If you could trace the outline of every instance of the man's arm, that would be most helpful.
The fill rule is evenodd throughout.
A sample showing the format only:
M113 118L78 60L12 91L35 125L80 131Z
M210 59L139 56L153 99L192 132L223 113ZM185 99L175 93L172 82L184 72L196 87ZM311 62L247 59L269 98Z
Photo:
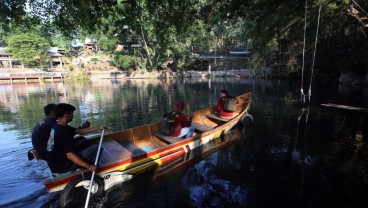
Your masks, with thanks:
M92 128L88 128L76 129L75 133L78 134L83 135L88 134L99 130L108 129L105 127L96 127Z
M93 164L90 164L81 159L79 156L72 152L67 152L69 153L66 153L67 158L70 160L74 163L82 167L89 169L91 171L95 171L97 168L97 166Z

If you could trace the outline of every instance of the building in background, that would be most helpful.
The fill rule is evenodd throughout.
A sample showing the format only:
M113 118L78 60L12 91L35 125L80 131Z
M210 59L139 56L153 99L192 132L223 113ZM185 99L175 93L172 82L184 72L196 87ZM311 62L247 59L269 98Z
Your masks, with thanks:
M14 59L10 53L8 53L6 48L4 47L0 47L0 68L11 68L15 67L20 66L23 68L24 68L23 64L21 64L21 63L18 59Z

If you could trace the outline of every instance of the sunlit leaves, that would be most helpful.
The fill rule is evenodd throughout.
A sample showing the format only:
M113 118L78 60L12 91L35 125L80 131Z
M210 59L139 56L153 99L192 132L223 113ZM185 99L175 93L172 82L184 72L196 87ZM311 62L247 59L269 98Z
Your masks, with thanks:
M113 0L100 0L96 1L82 0L74 1L76 0L36 0L32 1L22 0L6 0L1 2L1 11L0 15L1 25L4 29L6 27L11 23L25 26L28 24L23 20L30 19L35 23L52 23L58 27L63 29L64 35L69 35L80 28L91 31L100 23L101 18L108 14L108 13L114 6L117 2Z

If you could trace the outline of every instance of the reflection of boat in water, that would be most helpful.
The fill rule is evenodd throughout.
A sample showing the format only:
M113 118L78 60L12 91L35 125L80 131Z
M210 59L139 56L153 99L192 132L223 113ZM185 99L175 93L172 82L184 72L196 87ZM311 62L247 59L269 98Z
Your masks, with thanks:
M200 156L206 155L218 149L239 139L241 137L219 137L227 132L241 120L248 118L253 119L247 112L250 107L251 99L251 93L246 93L237 97L238 102L234 116L230 119L222 119L212 114L216 108L216 106L209 107L196 112L192 113L192 125L196 128L193 137L186 139L182 139L164 135L159 132L160 122L150 124L112 133L105 136L102 146L104 149L102 153L101 163L92 187L92 194L98 194L116 185L129 180L139 175L153 170L155 177L179 167ZM66 206L71 198L76 197L73 191L77 189L82 189L86 193L90 182L90 171L86 170L80 170L75 172L54 178L44 182L46 187L50 192L61 191L60 200L61 206ZM90 138L91 143L97 142L100 137Z

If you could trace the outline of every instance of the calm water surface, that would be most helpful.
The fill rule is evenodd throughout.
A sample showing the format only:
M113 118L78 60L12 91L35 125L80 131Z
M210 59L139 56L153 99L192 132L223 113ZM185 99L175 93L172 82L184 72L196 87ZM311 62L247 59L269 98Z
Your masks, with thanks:
M85 120L89 120L93 126L107 125L110 132L158 121L163 113L172 109L177 99L184 99L187 103L186 112L194 111L216 103L220 89L227 89L234 96L250 91L254 94L250 112L256 121L250 131L246 131L240 127L234 129L231 133L244 138L234 144L226 147L186 167L153 180L148 177L135 182L117 186L99 199L93 201L93 207L365 207L368 203L368 114L358 113L322 107L319 104L330 102L349 105L368 107L368 89L363 87L346 87L335 84L313 84L311 103L300 103L300 85L296 83L261 80L221 79L206 80L189 79L185 80L105 80L81 83L61 83L0 85L0 207L58 207L58 193L47 193L41 181L51 177L47 167L43 162L28 161L26 153L31 147L30 135L34 126L43 116L43 106L49 103L67 102L72 104L77 108L72 125L77 127Z

